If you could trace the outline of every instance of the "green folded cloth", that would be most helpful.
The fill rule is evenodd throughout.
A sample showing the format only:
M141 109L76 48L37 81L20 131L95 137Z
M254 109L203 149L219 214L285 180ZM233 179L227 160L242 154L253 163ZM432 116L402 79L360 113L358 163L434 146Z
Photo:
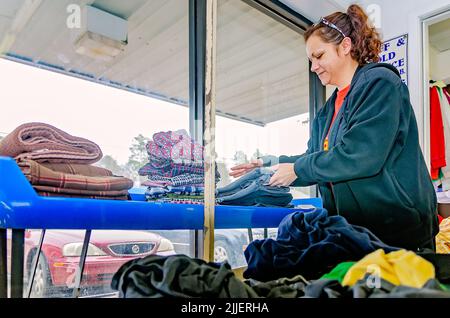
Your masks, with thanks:
M356 262L342 262L335 267L328 273L323 275L320 279L331 279L339 281L341 284L347 272Z

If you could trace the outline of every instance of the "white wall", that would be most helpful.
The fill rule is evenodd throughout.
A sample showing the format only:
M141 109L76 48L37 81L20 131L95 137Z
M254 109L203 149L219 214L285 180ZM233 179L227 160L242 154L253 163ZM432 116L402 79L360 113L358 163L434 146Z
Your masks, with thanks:
M395 1L389 0L361 0L359 1L347 1L347 4L357 3L364 8L372 4L380 5L380 20L381 34L385 40L407 33L408 35L408 84L410 92L411 102L415 111L419 128L420 139L422 147L424 144L424 119L423 91L422 70L421 58L422 54L422 42L421 19L431 16L444 10L450 8L449 0L399 0Z
M430 79L437 80L441 80L450 85L450 49L443 52L440 52L431 46L430 47L429 55L430 59Z

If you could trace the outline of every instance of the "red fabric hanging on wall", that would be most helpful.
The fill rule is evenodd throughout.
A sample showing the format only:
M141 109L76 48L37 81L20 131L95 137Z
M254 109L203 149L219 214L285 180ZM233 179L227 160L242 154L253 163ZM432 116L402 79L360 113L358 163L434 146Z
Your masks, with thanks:
M431 176L433 180L438 179L439 175L439 169L446 166L445 151L445 147L444 130L441 110L440 106L440 102L438 92L436 87L430 87L430 133L431 167Z

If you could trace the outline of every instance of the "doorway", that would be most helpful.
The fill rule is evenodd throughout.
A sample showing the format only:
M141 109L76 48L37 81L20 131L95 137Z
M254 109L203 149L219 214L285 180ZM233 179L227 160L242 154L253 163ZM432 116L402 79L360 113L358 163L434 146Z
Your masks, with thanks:
M422 25L423 39L423 80L425 143L423 144L429 145L424 150L429 159L429 167L431 176L437 193L439 214L448 216L450 211L450 9L447 9L424 20Z

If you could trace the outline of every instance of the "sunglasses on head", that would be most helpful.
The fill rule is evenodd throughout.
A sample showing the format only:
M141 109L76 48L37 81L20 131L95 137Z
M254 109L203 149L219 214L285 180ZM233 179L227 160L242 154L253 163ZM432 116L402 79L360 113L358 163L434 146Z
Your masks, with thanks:
M315 26L321 23L322 23L327 26L337 31L345 38L346 36L344 32L338 27L337 26L326 19L322 17L321 18L316 24L313 25Z

